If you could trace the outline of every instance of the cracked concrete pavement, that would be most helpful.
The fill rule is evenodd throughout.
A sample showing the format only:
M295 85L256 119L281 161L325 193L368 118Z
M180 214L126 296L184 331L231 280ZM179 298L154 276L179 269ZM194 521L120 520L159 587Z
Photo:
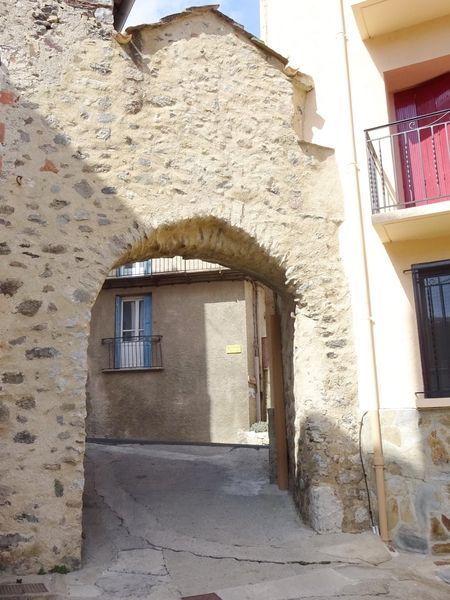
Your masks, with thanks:
M268 483L268 463L267 448L177 445L111 445L89 444L86 461L83 568L67 575L27 576L23 581L44 581L55 599L92 600L172 600L215 592L221 600L289 600L335 598L349 599L366 598L441 600L449 598L450 587L437 577L439 569L428 556L391 553L373 533L357 535L345 534L318 535L299 521L290 496Z

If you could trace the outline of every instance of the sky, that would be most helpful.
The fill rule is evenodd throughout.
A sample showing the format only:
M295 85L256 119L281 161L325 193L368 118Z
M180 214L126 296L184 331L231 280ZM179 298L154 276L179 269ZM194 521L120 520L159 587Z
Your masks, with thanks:
M230 17L237 22L244 26L246 30L258 36L260 31L259 18L259 0L215 0L135 0L135 3L127 21L126 26L157 22L161 17L183 11L188 7L205 5L210 4L220 4L219 10Z

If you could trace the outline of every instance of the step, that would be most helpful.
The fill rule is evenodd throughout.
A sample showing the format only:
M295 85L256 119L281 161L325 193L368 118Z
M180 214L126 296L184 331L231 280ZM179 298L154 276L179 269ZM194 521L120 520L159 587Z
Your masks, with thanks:
M347 594L357 597L359 593L376 595L385 594L388 590L386 581L381 578L377 581L375 572L370 580L361 581L343 574L340 569L326 568L317 568L296 576L253 584L228 588L215 591L220 600L296 600L321 597L330 598Z

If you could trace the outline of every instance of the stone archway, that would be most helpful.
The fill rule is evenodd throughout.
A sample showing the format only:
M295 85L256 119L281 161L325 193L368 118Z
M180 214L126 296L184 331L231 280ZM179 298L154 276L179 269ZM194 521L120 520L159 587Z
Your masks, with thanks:
M179 253L214 260L246 271L281 292L287 289L296 302L281 301L283 338L294 341L284 354L292 490L301 511L319 531L356 530L368 525L360 468L357 463L356 390L350 307L346 278L339 257L338 233L342 209L334 158L330 150L307 145L301 140L301 123L305 97L312 82L299 73L285 73L285 60L249 37L216 10L208 6L179 16L176 20L133 31L133 43L125 49L115 42L107 26L97 27L94 18L63 2L56 27L65 38L64 47L53 48L38 31L33 63L41 68L31 82L28 72L30 61L22 52L26 45L7 32L8 60L15 61L15 71L5 75L0 102L5 109L6 155L3 165L0 211L5 232L0 248L6 258L0 285L5 343L1 377L4 395L0 412L3 443L1 497L5 510L2 563L32 570L58 564L79 565L83 479L86 353L91 309L110 267L145 256ZM31 11L10 4L5 32L36 30Z
M286 276L280 259L271 256L263 246L242 227L242 222L237 221L233 224L227 219L206 215L164 223L155 229L148 232L128 250L114 266L128 262L145 258L152 258L178 255L201 259L219 263L257 278L270 287L281 293L293 292L295 288L288 289L286 285Z

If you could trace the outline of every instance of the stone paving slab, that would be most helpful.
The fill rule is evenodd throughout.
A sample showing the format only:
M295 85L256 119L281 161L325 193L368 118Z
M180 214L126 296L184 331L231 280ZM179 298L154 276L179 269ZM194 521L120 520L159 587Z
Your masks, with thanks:
M163 553L161 550L147 549L136 549L132 550L124 550L119 552L117 558L108 569L108 572L113 573L144 574L144 575L163 576L167 575L167 569L165 565Z
M330 597L341 595L347 592L352 586L351 579L332 569L321 569L288 578L246 586L242 586L216 591L222 600L259 600L263 598L273 600L286 600L296 598L310 598L315 596ZM372 592L376 594L383 593L387 591L384 583L380 583Z
M392 556L389 550L379 537L371 533L366 533L359 535L331 534L323 536L317 536L313 543L317 550L335 559L340 559L350 563L352 559L374 565L378 565L391 560Z
M213 593L211 594L205 594L187 597L187 596L184 597L180 600L221 600L217 594Z

